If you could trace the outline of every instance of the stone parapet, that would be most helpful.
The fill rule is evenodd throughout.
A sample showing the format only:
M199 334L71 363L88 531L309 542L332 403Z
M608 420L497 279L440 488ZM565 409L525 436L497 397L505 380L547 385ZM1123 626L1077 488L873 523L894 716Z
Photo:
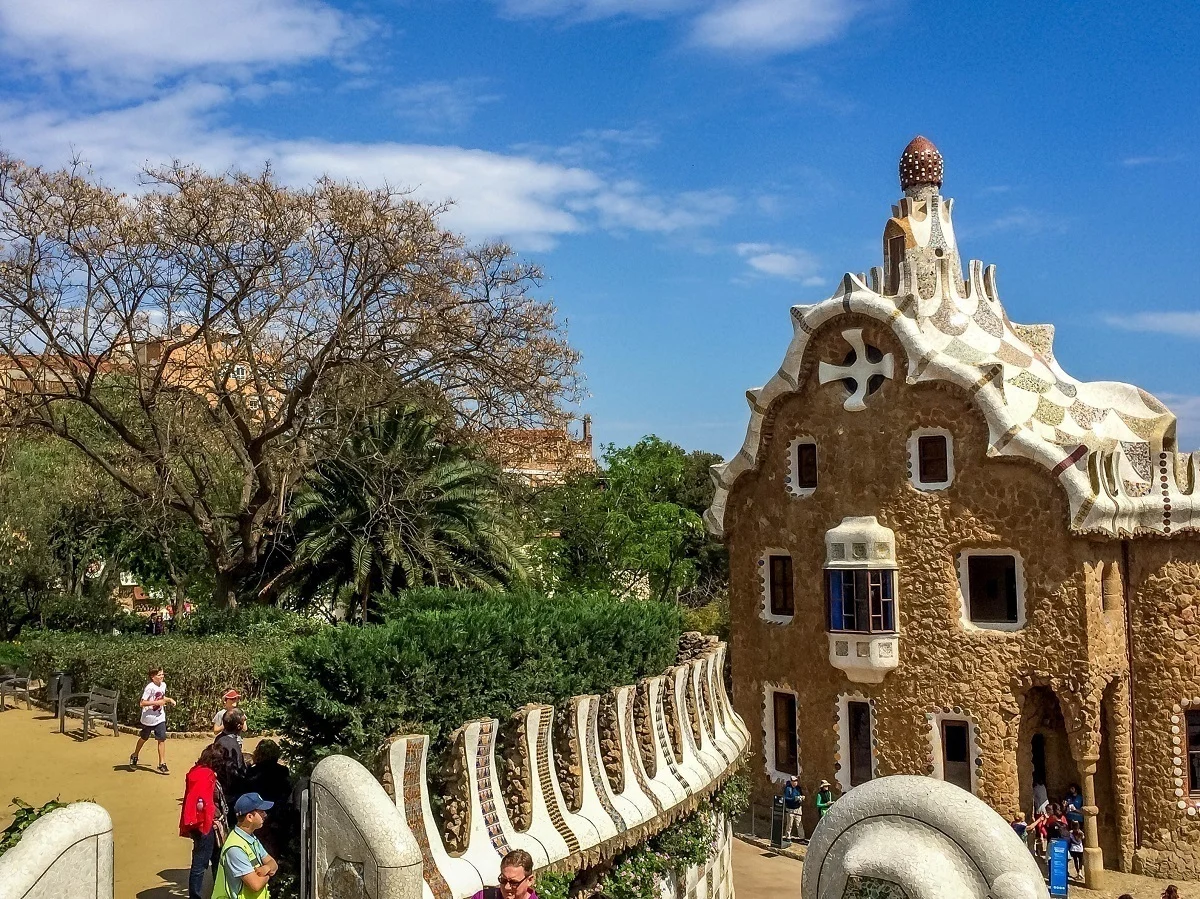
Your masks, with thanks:
M0 856L0 899L114 899L112 820L100 805L82 801L51 812L33 822L25 831L17 845Z

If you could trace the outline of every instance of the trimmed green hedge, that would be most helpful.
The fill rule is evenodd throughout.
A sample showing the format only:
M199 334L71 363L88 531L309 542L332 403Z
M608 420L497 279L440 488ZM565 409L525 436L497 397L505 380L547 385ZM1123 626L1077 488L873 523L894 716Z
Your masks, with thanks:
M502 719L527 702L558 703L574 695L600 692L662 671L674 662L681 628L679 611L670 604L622 600L606 595L567 595L550 598L532 593L497 594L447 591L417 591L380 602L387 618L383 624L363 628L337 627L295 643L286 653L259 669L266 696L293 757L311 763L329 753L346 753L368 763L381 742L396 731L430 734L435 753L443 749L449 734L468 719L491 716Z
M0 666L6 666L15 668L19 668L24 666L29 662L26 654L19 643L13 643L0 641Z
M262 633L254 641L232 636L195 638L173 635L106 635L41 632L32 634L19 645L36 672L45 675L60 669L73 677L76 693L95 686L119 690L119 721L135 726L139 718L138 704L151 665L163 666L169 695L179 703L167 711L168 728L173 731L206 730L211 726L212 715L221 707L221 694L235 687L253 706L262 689L253 669L257 661L286 647L288 637L274 639Z

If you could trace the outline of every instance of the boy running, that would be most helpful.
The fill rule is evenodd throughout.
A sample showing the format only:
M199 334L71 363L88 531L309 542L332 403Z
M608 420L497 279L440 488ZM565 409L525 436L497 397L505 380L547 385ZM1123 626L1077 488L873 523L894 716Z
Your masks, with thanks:
M131 767L137 767L139 754L143 746L152 735L156 738L159 759L158 772L164 774L170 773L165 761L166 721L165 705L176 705L175 699L167 697L164 672L161 666L150 668L148 672L149 682L144 689L140 702L141 712L140 718L142 726L140 736L135 749L129 760Z

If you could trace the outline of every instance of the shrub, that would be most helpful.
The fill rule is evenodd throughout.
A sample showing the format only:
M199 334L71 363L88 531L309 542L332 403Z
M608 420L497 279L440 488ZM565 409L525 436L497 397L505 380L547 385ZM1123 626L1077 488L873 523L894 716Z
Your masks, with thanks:
M44 601L41 610L41 625L50 630L107 634L115 629L124 632L138 633L145 629L146 619L126 611L114 598L101 599L78 597L70 595L56 595Z
M259 669L265 692L294 758L312 763L325 754L340 752L369 763L376 748L393 732L429 733L435 754L445 747L448 735L465 721L481 717L503 718L528 702L558 703L576 694L597 693L662 671L674 661L680 630L680 614L673 605L654 602L624 601L605 595L571 595L549 598L533 593L498 594L425 590L383 599L380 604L388 618L381 626L329 628L292 646L282 657Z
M258 605L242 605L235 609L219 608L209 604L202 604L194 608L192 612L178 619L175 624L175 633L195 637L236 634L251 640L264 636L270 639L277 639L287 636L308 636L328 625L323 620L272 606Z
M34 670L43 675L60 670L72 676L77 692L96 686L119 690L119 721L135 725L139 717L138 705L150 664L164 667L169 695L177 700L177 706L168 710L168 727L172 730L206 730L216 709L221 706L221 694L234 687L252 702L260 695L260 684L254 674L255 661L283 647L284 639L247 641L233 636L197 638L183 636L103 635L44 632L35 634L20 644Z
M19 643L13 643L0 641L0 666L15 668L22 668L28 664L28 658L27 654Z

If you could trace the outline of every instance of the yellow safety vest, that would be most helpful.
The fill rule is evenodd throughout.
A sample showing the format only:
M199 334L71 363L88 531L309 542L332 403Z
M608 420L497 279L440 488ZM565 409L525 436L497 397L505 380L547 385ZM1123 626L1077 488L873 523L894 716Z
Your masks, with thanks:
M259 891L250 890L243 882L236 892L231 892L224 863L227 852L234 847L241 848L257 867L263 861L257 854L251 843L244 838L235 830L231 830L221 848L220 861L211 899L269 899L269 885L264 885Z

